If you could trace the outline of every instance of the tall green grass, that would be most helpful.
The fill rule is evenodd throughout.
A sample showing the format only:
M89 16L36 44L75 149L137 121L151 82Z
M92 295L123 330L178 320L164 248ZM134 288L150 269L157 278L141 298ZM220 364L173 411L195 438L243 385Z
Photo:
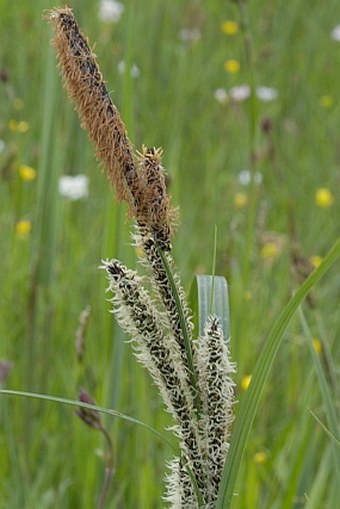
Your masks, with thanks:
M217 227L216 273L228 279L230 304L231 352L238 365L237 413L251 393L242 391L241 380L252 373L272 324L299 284L293 277L289 253L291 213L303 255L325 255L339 234L338 148L340 45L328 37L335 24L340 22L340 7L336 1L247 2L248 33L252 38L252 61L247 65L243 31L230 38L219 29L225 19L242 20L237 2L187 2L125 1L125 13L117 25L102 24L97 17L97 1L75 0L70 2L84 31L89 35L113 96L137 148L143 143L163 146L173 200L181 208L181 223L174 244L175 257L187 289L195 273L210 273L213 232ZM9 81L0 83L0 138L7 144L0 156L0 238L2 265L0 284L0 358L15 363L4 387L76 399L80 385L85 386L100 406L119 410L162 431L170 422L152 385L136 362L109 314L105 299L105 277L97 269L102 258L116 256L133 265L125 210L116 203L62 87L49 42L52 33L41 19L42 10L56 6L54 1L0 2L1 33L0 62L8 71ZM335 434L323 397L325 385L306 341L318 337L334 366L335 389L330 399L337 409L337 368L339 361L338 320L339 264L332 267L315 290L316 308L304 308L306 323L297 316L290 324L268 378L240 465L233 508L333 508L337 506L338 486L331 441L309 409ZM0 508L92 508L103 479L102 442L100 436L85 427L68 407L2 395L0 419ZM162 508L160 479L173 452L167 444L140 427L107 417L115 447L116 471L108 508ZM249 83L251 73L254 84L278 88L279 96L274 102L248 101L221 105L212 97L215 89ZM89 199L70 203L59 196L57 185L59 175L85 173L91 178ZM88 328L84 366L76 365L74 342L80 312L90 303L92 310ZM267 231L279 234L284 241L277 257L262 258L261 250ZM239 184L238 173L245 168L262 173L263 183L250 189ZM329 209L315 206L315 191L322 186L331 189L335 201ZM177 37L180 28L198 25L202 38L195 43L183 42ZM118 74L117 65L121 59L138 64L140 78ZM20 164L28 164L38 171L36 182L22 182L17 171ZM15 226L20 219L30 219L33 228L25 240L17 237ZM222 66L227 58L238 58L242 68L237 75L228 75ZM27 133L12 132L7 125L11 119L29 121ZM246 208L235 208L235 193L246 192L251 203ZM269 136L260 128L263 118L270 118L272 130ZM23 110L16 110L12 93L24 103ZM323 95L331 98L328 108L319 103Z

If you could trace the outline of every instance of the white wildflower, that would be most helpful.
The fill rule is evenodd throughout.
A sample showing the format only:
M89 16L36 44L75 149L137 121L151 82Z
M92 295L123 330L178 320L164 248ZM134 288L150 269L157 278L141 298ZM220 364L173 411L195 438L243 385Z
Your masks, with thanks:
M331 39L332 39L337 42L340 42L340 24L336 26L335 26L333 30L332 30L330 35Z
M262 86L260 86L256 88L256 94L259 99L265 102L273 101L273 100L277 99L278 95L278 93L277 89L270 87Z
M60 195L72 201L75 201L83 198L87 198L89 193L88 187L89 181L88 176L80 174L75 176L61 176L59 179L59 191Z
M0 153L4 152L6 148L6 144L4 140L0 139Z
M140 75L140 70L136 64L134 64L131 66L130 73L131 77L134 78L138 78Z
M246 99L250 97L251 93L251 91L250 86L246 84L241 84L243 85L236 86L230 89L229 91L229 95L233 100L238 102Z
M184 42L197 42L201 37L201 31L196 27L192 27L194 28L183 28L179 31L178 35L179 39L183 41Z
M252 179L252 175L249 169L244 169L242 170L241 170L238 176L238 179L241 185L245 185L243 186L249 185ZM254 183L258 185L261 184L262 180L262 175L260 172L256 171L253 176L254 182Z
M111 23L116 23L120 20L125 8L123 4L115 0L100 0L98 16L101 21Z
M228 101L228 95L227 91L223 88L219 88L214 91L214 97L219 103L224 104Z
M140 75L140 70L136 64L134 63L133 63L130 68L130 76L135 79L139 77ZM124 74L126 69L126 62L123 60L122 60L118 63L117 67L118 71L120 74Z

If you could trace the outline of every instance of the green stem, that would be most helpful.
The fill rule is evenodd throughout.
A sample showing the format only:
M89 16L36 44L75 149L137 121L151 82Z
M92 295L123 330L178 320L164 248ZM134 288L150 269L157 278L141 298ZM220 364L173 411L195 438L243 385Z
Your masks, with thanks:
M111 482L113 477L114 471L114 457L113 446L112 441L110 436L107 432L105 428L102 428L101 431L106 441L107 445L107 459L105 471L105 478L97 505L97 509L103 509L105 506L105 502L107 498Z
M246 61L246 69L251 93L249 101L249 121L248 125L249 129L248 150L248 163L251 173L251 178L249 194L249 202L247 227L245 239L245 246L243 262L243 279L245 288L248 286L250 262L253 249L254 231L254 227L256 215L257 197L257 193L254 175L255 170L254 165L253 158L255 151L255 141L258 115L257 106L257 101L255 91L255 76L253 58L253 49L251 32L250 32L247 6L245 0L238 0L238 4L240 13L242 31L244 36L244 41Z
M195 393L195 406L197 415L199 418L201 404L200 399L197 382L196 370L194 365L190 335L187 322L181 302L179 292L166 256L164 252L157 246L157 251L161 260L168 279L172 294L174 299L183 337L187 360L187 364L190 374L190 380Z

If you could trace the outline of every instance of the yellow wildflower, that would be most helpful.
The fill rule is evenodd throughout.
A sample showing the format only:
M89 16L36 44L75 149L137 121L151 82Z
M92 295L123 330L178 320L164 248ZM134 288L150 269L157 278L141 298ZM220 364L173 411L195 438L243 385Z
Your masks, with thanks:
M277 243L273 242L266 242L262 247L260 253L261 258L268 260L273 260L277 258L280 252L280 249Z
M313 338L313 347L316 353L319 354L322 352L322 345L321 341L317 338Z
M321 106L326 109L332 107L334 103L333 97L329 95L324 95L320 97L319 102L320 106Z
M254 458L255 463L260 464L262 464L266 462L267 458L267 453L263 451L260 451L256 453L253 458Z
M237 22L229 20L225 21L224 21L221 26L221 29L223 33L230 36L234 35L238 32L239 28L239 24Z
M334 201L333 195L332 194L330 190L326 188L320 188L316 191L315 198L315 202L318 207L323 208L327 208L332 206Z
M18 123L15 119L11 119L8 123L8 126L11 131L16 132L17 132L17 129Z
M314 255L309 258L309 260L310 262L313 267L313 268L317 268L321 263L323 259L321 256L317 255Z
M17 236L22 239L23 239L27 238L32 228L32 223L28 220L19 220L16 224L15 228Z
M29 129L29 123L25 121L19 121L18 124L17 128L19 133L24 133L28 131Z
M233 59L229 59L225 61L224 65L224 69L228 72L232 74L235 74L239 72L240 68L240 64L238 60Z
M244 208L247 206L248 202L248 197L246 193L242 192L239 192L235 194L234 199L234 203L235 207L239 209Z
M245 290L243 294L244 299L247 301L253 300L252 299L252 292L249 290Z
M250 384L252 376L250 375L244 375L241 381L241 386L242 390L246 391L248 388Z
M15 98L13 104L15 110L19 111L23 109L24 107L24 102L23 100L19 98Z
M35 180L36 176L36 170L33 168L27 165L20 165L18 170L19 172L20 177L25 181L31 181Z
M28 131L29 127L29 126L28 122L24 121L18 121L14 119L11 119L8 124L10 130L17 133L24 133Z

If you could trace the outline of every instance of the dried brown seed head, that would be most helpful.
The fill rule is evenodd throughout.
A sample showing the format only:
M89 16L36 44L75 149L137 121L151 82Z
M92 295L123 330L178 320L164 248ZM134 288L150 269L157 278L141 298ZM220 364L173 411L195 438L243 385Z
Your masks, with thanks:
M49 11L45 16L51 23L55 31L55 36L53 43L56 49L62 74L68 94L74 103L82 122L82 126L88 130L90 138L95 147L97 156L105 165L109 179L116 189L117 198L127 201L131 211L133 207L133 199L131 187L136 179L136 173L132 146L128 138L126 130L119 113L112 101L107 90L101 73L96 61L96 57L90 48L87 39L80 31L71 9L67 7Z

